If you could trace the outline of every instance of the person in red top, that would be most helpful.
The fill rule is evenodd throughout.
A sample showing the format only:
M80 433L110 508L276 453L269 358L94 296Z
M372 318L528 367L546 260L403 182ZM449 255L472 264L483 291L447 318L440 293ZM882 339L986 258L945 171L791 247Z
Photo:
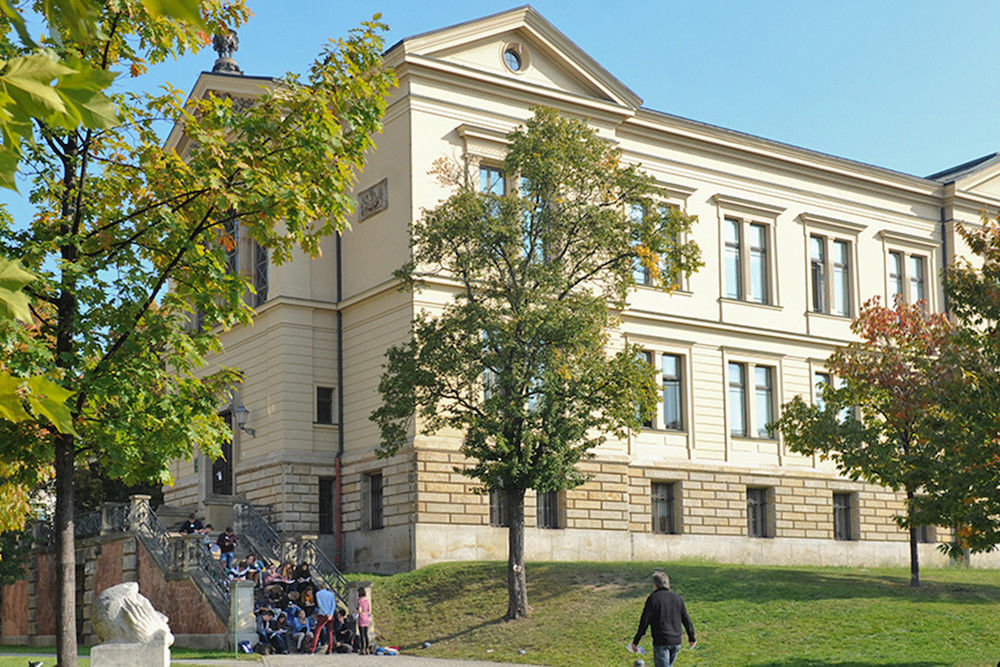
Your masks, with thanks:
M696 642L694 630L683 600L678 594L670 590L669 577L662 571L656 571L653 575L654 592L647 597L641 617L638 630L632 641L631 648L635 652L642 637L649 627L653 641L654 667L672 667L681 646L682 639L681 626L686 630L691 649L695 648Z
M357 619L360 641L360 647L359 652L362 654L367 654L371 652L369 632L372 618L370 601L366 596L366 590L362 587L358 587L357 615Z

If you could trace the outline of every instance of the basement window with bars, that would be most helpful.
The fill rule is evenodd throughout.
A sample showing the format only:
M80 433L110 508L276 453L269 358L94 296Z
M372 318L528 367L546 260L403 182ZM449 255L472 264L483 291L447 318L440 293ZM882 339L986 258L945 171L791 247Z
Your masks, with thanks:
M560 505L559 501L560 495L558 491L537 492L537 524L539 528L552 529L557 529L562 528L560 517Z
M652 532L663 534L675 534L679 532L676 520L678 515L677 508L678 485L674 482L652 482L651 489Z
M367 498L368 502L367 523L367 528L371 530L375 530L383 528L383 476L380 472L367 475Z
M764 538L773 536L770 528L771 520L770 513L772 509L768 501L769 489L749 487L746 490L747 500L748 536Z
M510 527L510 509L504 489L495 489L490 491L489 497L490 505L490 525L496 527Z
M854 525L854 509L856 504L852 493L833 493L833 504L834 538L837 540L849 541L857 539L856 531Z
M334 492L335 478L331 477L320 477L318 481L319 510L318 521L320 534L334 534Z

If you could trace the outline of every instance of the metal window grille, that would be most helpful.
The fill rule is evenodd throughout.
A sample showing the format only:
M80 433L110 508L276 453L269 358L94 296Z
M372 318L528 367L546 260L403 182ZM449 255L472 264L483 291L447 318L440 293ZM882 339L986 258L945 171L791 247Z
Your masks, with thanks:
M369 474L369 525L370 529L381 529L383 525L383 477L381 473Z
M334 478L330 477L319 477L319 514L318 518L320 534L334 534Z
M510 526L510 508L507 500L505 491L501 489L490 490L490 526L505 527Z
M768 537L767 522L767 514L768 510L767 501L767 490L763 488L747 488L747 501L748 535L751 537Z
M850 493L833 493L833 502L834 538L838 540L851 540L855 539L852 528L852 499Z
M672 534L677 533L675 522L675 483L652 483L652 529L653 533Z
M558 492L554 491L538 492L538 498L537 519L538 527L551 529L560 528L559 505Z

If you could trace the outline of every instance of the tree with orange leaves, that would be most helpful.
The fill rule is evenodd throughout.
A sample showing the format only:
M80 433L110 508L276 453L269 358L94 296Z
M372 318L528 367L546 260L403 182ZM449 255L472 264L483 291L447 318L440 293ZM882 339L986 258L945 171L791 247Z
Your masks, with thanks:
M798 396L785 406L775 425L792 451L833 460L844 475L906 492L906 514L895 517L898 524L909 529L911 586L919 586L918 526L941 524L945 516L937 502L937 481L949 464L947 460L950 432L957 424L948 411L947 395L960 382L962 349L957 343L955 328L945 315L928 313L925 303L910 305L897 300L893 307L883 306L877 296L866 302L850 328L859 340L836 350L827 361L828 369L841 383L822 387L822 404L809 405Z

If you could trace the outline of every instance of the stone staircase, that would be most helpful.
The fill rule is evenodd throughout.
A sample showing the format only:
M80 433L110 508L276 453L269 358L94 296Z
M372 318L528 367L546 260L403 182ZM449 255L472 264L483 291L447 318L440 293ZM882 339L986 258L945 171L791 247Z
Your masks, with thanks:
M189 576L223 623L228 624L232 607L228 574L209 549L202 535L181 535L175 532L180 522L190 513L177 507L164 512L168 518L167 526L151 508L148 496L133 496L128 503L105 503L100 510L79 515L75 519L75 533L78 538L121 533L134 535L144 546L163 574ZM272 567L279 567L282 562L309 562L314 583L328 586L346 607L348 596L347 583L342 573L320 548L315 538L296 536L283 536L275 531L267 517L268 508L237 502L233 507L234 528L238 536L243 554L251 553ZM36 543L55 543L50 524L36 524Z
M238 537L262 560L274 569L286 562L300 563L308 561L313 579L316 584L328 587L346 608L348 604L348 584L342 573L320 547L316 536L282 535L276 532L268 519L269 507L239 502L233 505L234 529Z

